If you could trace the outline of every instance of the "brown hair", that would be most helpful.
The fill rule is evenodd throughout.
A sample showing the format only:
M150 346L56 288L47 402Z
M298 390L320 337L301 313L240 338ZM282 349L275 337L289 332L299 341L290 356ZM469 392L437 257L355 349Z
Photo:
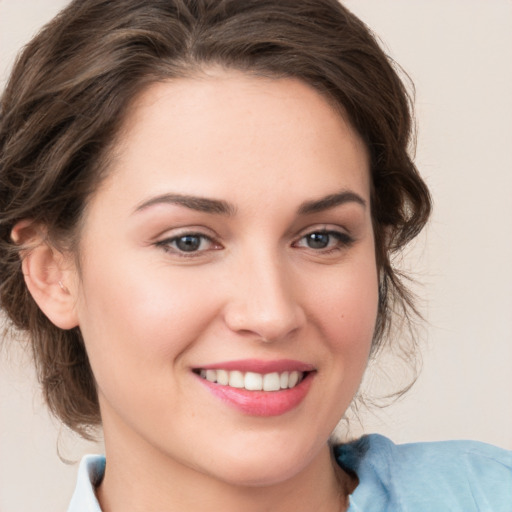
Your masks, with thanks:
M340 107L366 143L371 158L372 208L380 282L380 306L373 344L374 353L385 343L393 311L406 316L415 310L409 294L391 263L391 257L417 235L427 221L431 207L429 193L408 154L412 133L410 99L392 61L385 55L366 26L335 0L75 0L34 38L19 57L2 98L0 116L0 302L15 327L29 334L40 381L49 407L69 427L86 436L88 427L100 424L99 406L93 377L79 329L65 331L56 327L43 315L28 292L21 272L20 249L9 237L13 226L23 218L46 225L49 238L56 244L73 241L85 203L102 178L109 149L133 98L151 82L189 75L212 63L269 77L295 77L313 86Z

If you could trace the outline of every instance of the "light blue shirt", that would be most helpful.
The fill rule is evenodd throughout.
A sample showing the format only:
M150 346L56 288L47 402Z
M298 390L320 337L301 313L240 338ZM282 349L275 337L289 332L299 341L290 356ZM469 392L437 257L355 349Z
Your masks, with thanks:
M512 512L512 452L482 443L469 441L453 441L396 445L383 436L373 434L353 442L335 447L334 452L341 467L356 474L360 483L350 497L350 506L348 512ZM95 486L100 482L105 470L105 457L88 455L82 461L79 468L77 485L67 512L101 512L94 490Z
M335 454L340 466L357 474L360 483L351 496L349 512L512 512L512 452L479 442L467 441L453 441L396 445L381 435L370 435L348 444L335 447Z

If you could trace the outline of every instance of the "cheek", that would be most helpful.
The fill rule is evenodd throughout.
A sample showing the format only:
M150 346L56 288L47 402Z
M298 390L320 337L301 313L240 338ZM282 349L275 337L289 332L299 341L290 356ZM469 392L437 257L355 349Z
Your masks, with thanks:
M99 258L101 265L91 265L84 269L80 313L80 325L94 372L99 384L105 371L117 373L116 379L126 378L127 371L140 372L145 364L151 364L152 372L161 369L168 373L169 363L178 358L191 342L198 337L215 314L215 304L209 300L207 280L191 279L188 272L170 273L168 268L156 265L150 266L142 262L126 261L121 258L111 261L106 258Z
M344 372L355 375L363 372L367 362L373 338L378 310L378 281L375 263L372 258L356 262L338 275L331 276L317 292L311 298L315 313L331 352L339 356L338 361L343 367Z

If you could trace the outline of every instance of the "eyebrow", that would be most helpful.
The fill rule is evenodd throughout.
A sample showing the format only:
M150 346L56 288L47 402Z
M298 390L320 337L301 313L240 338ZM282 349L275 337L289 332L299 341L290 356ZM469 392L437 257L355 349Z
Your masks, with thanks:
M232 216L236 213L236 208L226 201L193 196L177 194L164 194L152 198L143 202L135 208L135 212L139 212L158 204L168 204L181 206L204 213Z
M345 191L338 193L329 195L317 200L307 201L301 204L297 212L301 215L311 214L321 212L343 204L354 202L360 205L364 208L366 208L366 201L359 195L351 191Z
M143 211L157 204L168 204L182 206L197 211L205 213L229 216L234 216L236 213L236 207L226 201L195 196L176 194L164 194L150 198L143 202L136 207L134 212L138 212ZM320 199L307 201L301 204L298 209L298 215L304 215L316 213L324 211L346 203L354 202L366 208L366 201L356 193L349 191L342 192L328 195Z

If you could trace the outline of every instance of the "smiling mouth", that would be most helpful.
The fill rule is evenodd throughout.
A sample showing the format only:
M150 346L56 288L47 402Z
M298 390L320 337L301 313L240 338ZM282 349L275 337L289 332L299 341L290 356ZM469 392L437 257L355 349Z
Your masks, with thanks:
M237 370L232 371L221 369L198 369L193 371L202 378L212 383L250 391L263 391L274 392L293 388L302 382L309 372L295 371L273 372L264 374L253 372L244 372Z

